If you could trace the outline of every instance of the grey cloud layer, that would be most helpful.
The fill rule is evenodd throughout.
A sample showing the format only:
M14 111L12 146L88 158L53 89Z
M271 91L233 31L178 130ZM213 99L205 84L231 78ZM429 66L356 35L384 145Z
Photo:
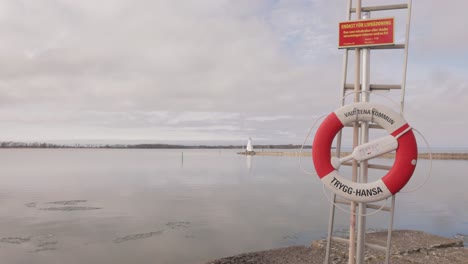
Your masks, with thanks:
M0 47L0 120L4 126L2 138L12 140L87 139L109 137L127 139L179 140L188 138L208 140L212 138L240 140L251 135L266 140L299 143L316 116L331 111L337 105L340 76L341 54L336 48L336 23L342 19L344 4L327 1L208 0L204 1L55 1L2 1L0 10L2 43ZM467 38L444 31L443 25L456 22L464 16L456 10L446 19L443 9L436 11L429 7L415 3L415 21L434 12L434 18L424 25L414 22L413 37L419 41L412 46L416 62L431 60L424 52L440 46L459 47L450 41L436 40L428 46L422 42L430 36L440 34L445 38L459 41ZM414 92L420 85L420 78L430 77L434 69L423 62L414 72L409 72L409 81L414 83ZM451 75L436 90L458 87L462 96L466 90L466 75L456 78ZM382 78L389 81L396 80L399 74L388 68ZM424 104L408 86L409 99L420 105ZM441 110L450 113L452 106L441 106ZM443 65L452 63L449 58L439 62ZM460 9L466 4L462 1L456 1ZM466 97L460 96L456 98L466 104ZM427 96L437 93L431 90Z

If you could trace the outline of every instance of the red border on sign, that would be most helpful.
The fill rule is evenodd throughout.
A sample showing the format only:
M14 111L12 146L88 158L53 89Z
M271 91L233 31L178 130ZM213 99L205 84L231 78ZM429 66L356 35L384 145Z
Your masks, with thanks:
M369 19L364 20L346 21L339 23L339 31L338 46L339 48L362 47L367 47L385 45L394 45L394 16L389 18Z

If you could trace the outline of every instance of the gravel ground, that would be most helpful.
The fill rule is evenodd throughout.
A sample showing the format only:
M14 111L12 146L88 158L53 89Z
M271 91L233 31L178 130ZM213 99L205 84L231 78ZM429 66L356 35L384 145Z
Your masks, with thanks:
M468 249L463 247L463 243L462 239L447 238L429 234L419 231L405 230L393 231L392 242L391 264L468 264ZM220 259L212 261L206 264L297 264L323 264L325 257L326 240L314 241L310 247L301 246L297 246L243 254ZM346 264L348 261L348 248L347 244L332 242L330 263L337 264ZM365 257L365 263L376 264L384 263L385 257L384 252L367 249ZM387 234L386 232L375 232L366 235L366 242L385 246Z

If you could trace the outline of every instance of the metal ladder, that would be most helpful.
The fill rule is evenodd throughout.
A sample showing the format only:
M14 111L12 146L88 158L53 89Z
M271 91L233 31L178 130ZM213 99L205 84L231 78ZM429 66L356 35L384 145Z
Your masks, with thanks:
M412 0L407 0L408 3L377 6L373 6L361 7L361 0L357 0L353 8L353 0L348 0L346 12L346 20L350 21L353 13L355 13L355 19L366 19L370 18L370 14L374 12L403 9L407 11L405 39L403 43L399 43L392 45L377 46L366 48L348 48L344 50L342 70L341 93L341 99L340 106L344 106L345 102L344 97L350 93L354 93L354 102L369 102L369 92L376 91L391 91L400 90L400 111L403 112L405 95L409 37L410 30L411 10ZM357 243L354 243L355 239L355 228L354 224L350 224L350 240L343 238L333 236L334 228L335 204L341 204L350 205L350 212L356 212L356 203L340 198L333 194L330 205L328 232L325 261L324 263L328 264L330 259L330 249L332 241L344 243L348 243L349 247L349 264L359 263L360 264L364 263L364 257L365 247L382 251L386 253L385 264L389 263L395 205L395 194L391 199L391 205L382 207L375 204L367 203L358 203L358 220ZM370 50L394 49L404 50L402 80L400 84L370 84ZM365 243L365 233L366 219L365 215L368 208L376 210L380 209L390 213L388 228L387 243L386 247L373 244ZM366 161L359 163L355 161L342 164L352 166L353 181L357 181L359 176L359 182L367 183L368 169L389 170L391 166L375 164L370 164ZM368 142L369 134L369 129L381 129L378 125L363 122L353 124L353 148L360 144ZM349 50L355 50L356 72L354 84L347 83ZM336 156L340 157L342 141L342 131L337 135L336 146ZM351 222L355 222L356 214L351 214ZM362 55L362 78L361 75L361 53ZM363 12L368 14L362 17Z

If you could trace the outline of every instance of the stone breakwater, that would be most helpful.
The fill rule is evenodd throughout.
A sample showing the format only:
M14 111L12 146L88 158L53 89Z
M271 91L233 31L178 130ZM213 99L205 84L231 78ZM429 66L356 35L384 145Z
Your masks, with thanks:
M255 155L264 156L291 156L296 157L300 156L309 157L311 156L311 152L307 151L302 152L298 151L287 151L283 152L279 151L267 151L263 152L256 152ZM468 153L432 153L432 159L445 160L468 160ZM429 159L430 155L429 153L419 153L418 156L419 159ZM380 156L382 158L394 158L394 153L388 153ZM341 152L341 158L348 155L352 153L348 152ZM335 154L333 151L332 153L334 156ZM239 154L244 154L240 152Z
M463 247L463 240L455 238L446 238L418 231L408 230L393 231L392 237L391 254L391 264L468 264L468 249ZM209 262L206 264L241 264L245 263L256 264L323 264L325 259L326 241L324 240L313 241L310 247L302 246L294 246L290 247L257 252L247 253L235 256L220 259ZM348 263L348 245L343 243L332 242L331 248L330 263L337 264L344 264ZM365 263L376 264L380 264L385 262L385 253L381 251L366 249L365 254ZM387 232L366 233L366 242L382 246L386 245Z

